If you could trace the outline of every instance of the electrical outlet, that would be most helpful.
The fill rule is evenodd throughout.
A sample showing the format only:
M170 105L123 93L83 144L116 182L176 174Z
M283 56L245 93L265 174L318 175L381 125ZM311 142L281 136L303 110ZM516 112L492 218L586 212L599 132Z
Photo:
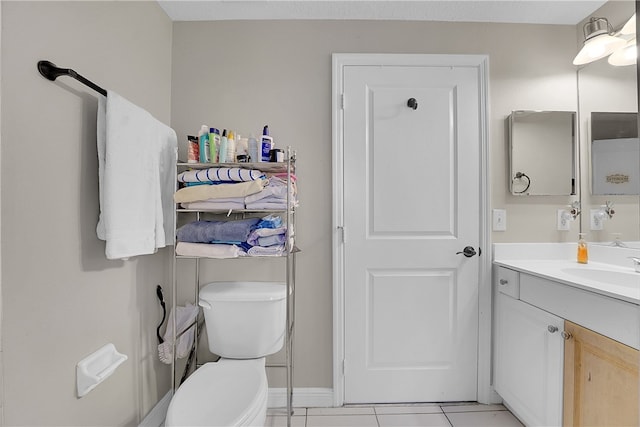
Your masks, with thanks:
M507 222L506 210L502 209L493 209L493 231L506 231L506 220Z
M570 221L567 217L566 212L567 213L565 209L558 209L557 212L557 230L562 231L569 231L570 229Z
M603 230L603 220L601 215L602 213L601 209L591 209L590 212L590 229L593 230Z

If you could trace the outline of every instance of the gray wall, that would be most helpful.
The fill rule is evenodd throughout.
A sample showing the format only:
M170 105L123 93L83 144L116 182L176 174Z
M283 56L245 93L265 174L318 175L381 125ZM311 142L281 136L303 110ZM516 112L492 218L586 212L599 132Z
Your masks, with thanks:
M171 49L172 23L155 2L2 2L2 216L2 268L5 425L136 425L169 389L169 370L157 361L155 325L162 316L154 294L157 283L168 285L170 250L124 262L106 261L103 244L95 234L98 210L97 158L95 137L97 94L69 78L61 78L55 83L43 79L36 70L37 60L48 59L62 67L71 67L88 78L138 104L166 123L170 121ZM109 341L130 358L107 380L82 399L76 399L76 363Z
M520 198L509 195L506 172L507 158L504 121L512 109L576 110L575 68L571 63L576 51L574 26L557 26L422 22L321 21L227 21L223 22L176 22L173 33L172 126L177 132L184 159L186 135L195 133L201 124L233 129L243 135L260 130L262 125L269 124L278 147L293 146L298 152L298 171L301 207L298 212L298 244L303 251L299 256L295 356L295 387L332 387L332 341L331 180L331 53L422 53L485 54L490 55L490 137L492 189L492 206L508 210L508 231L492 234L495 242L561 242L568 234L555 231L556 209L569 203L570 197ZM259 271L235 264L225 268L206 267L202 281L241 277L254 278Z

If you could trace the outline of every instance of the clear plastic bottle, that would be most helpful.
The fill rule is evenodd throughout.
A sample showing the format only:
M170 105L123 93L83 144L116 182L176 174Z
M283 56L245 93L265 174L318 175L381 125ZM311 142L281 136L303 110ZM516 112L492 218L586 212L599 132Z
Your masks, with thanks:
M256 139L253 134L251 134L248 140L248 153L250 157L250 161L253 162L259 162L261 161L261 157L259 153L258 144L257 140Z
M234 133L231 129L228 134L227 143L227 152L226 161L230 163L234 163L236 160L236 144L234 136Z
M228 140L227 135L227 131L228 130L224 129L221 138L219 150L219 154L218 163L226 163L227 159L227 146Z
M584 239L585 233L579 233L579 238L577 246L577 262L583 264L587 264L588 262L588 249L586 241Z

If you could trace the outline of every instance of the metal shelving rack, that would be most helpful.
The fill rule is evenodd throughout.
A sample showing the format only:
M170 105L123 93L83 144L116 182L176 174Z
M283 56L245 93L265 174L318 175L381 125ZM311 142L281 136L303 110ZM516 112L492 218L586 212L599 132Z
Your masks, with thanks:
M200 220L202 214L225 215L229 218L232 214L243 216L250 214L276 214L285 215L288 230L287 235L293 237L287 239L285 254L281 257L243 257L224 260L230 262L245 259L266 258L270 259L279 258L285 258L286 266L285 282L286 286L286 311L285 364L266 364L271 368L286 368L286 389L287 427L291 426L293 390L293 341L295 326L295 299L296 255L299 250L295 245L295 210L291 198L293 182L291 178L295 171L296 154L288 146L286 161L281 163L270 163L266 162L252 163L194 163L178 162L176 166L176 176L179 171L190 169L204 169L214 167L236 167L248 169L257 169L267 173L287 173L287 210L266 210L244 209L228 211L182 209L177 204L174 213L174 223L177 229L178 216L183 213L195 214L196 220ZM188 361L179 384L176 380L176 341L183 334L194 327L195 334L194 347L192 351L196 369L198 365L197 358L199 334L203 321L198 319L190 325L180 334L176 334L176 316L174 316L173 358L171 368L171 384L173 393L189 374L190 363ZM208 258L175 255L175 250L172 262L172 298L171 309L175 312L178 290L177 264L179 259L191 259L195 261L194 298L196 305L199 298L200 282L200 263Z

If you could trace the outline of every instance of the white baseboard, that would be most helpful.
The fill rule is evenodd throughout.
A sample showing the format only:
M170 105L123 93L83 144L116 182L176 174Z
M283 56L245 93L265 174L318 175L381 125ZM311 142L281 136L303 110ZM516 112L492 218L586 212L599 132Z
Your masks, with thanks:
M334 405L333 396L333 389L329 388L294 388L293 393L293 407L331 407ZM269 408L279 408L286 407L287 398L286 393L286 388L269 388L268 400L267 404Z
M164 423L166 416L167 411L171 400L171 391L169 391L152 409L142 421L140 422L139 427L162 427Z
M293 395L293 407L329 407L333 406L333 389L329 388L294 388ZM171 392L169 391L153 408L141 422L138 427L162 427L164 422L171 399ZM268 400L267 404L269 408L280 408L286 406L286 388L269 388Z

